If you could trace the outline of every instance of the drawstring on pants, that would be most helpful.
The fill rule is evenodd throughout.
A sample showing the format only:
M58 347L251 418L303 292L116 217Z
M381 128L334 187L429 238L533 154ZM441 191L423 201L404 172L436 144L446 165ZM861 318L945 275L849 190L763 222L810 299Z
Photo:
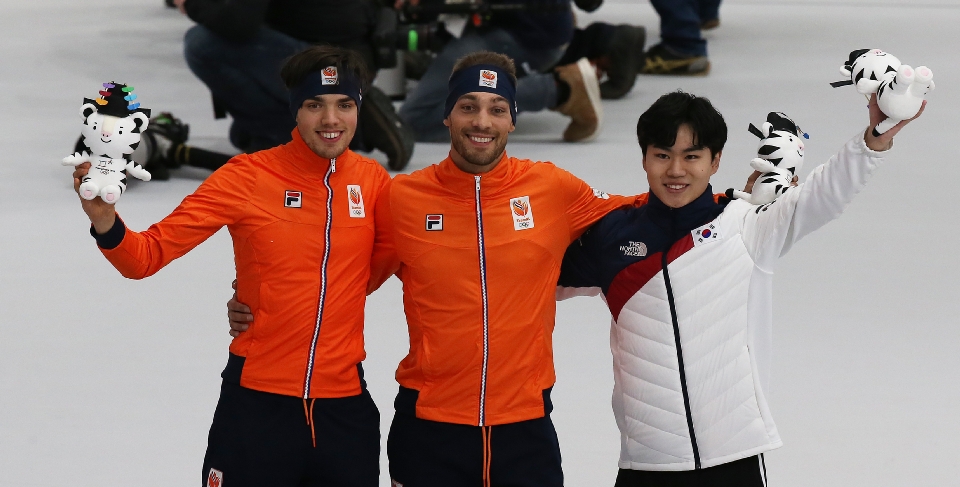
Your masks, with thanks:
M307 403L307 399L303 399L304 408L307 424L310 428L313 447L316 448L316 442L315 429L313 419L313 409L315 402L315 398L310 399L309 409Z
M483 442L483 487L491 487L490 471L492 452L491 444L492 432L492 427L488 426L482 426L481 430Z

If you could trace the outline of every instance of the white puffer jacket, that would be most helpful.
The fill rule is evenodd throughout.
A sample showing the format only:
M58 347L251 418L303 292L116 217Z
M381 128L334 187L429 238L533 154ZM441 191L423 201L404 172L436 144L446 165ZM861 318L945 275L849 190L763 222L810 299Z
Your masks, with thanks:
M610 287L604 296L614 315L611 332L615 380L613 408L621 434L621 469L673 471L707 468L778 448L782 443L765 398L770 376L772 320L772 282L775 263L794 243L839 215L882 161L881 154L866 148L862 133L847 143L829 162L816 168L803 184L786 192L773 204L758 207L739 200L731 201L714 221L696 229L673 246L665 273L659 265L640 281L634 280L636 291L616 299L614 292L624 293L622 283ZM559 288L558 298L597 293L600 289ZM625 253L645 246L630 241L631 248L618 247Z

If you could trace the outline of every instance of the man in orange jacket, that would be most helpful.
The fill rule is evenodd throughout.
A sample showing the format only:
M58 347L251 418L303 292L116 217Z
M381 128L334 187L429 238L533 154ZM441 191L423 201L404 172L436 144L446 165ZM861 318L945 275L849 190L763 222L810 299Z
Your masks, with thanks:
M376 236L371 267L370 292L395 273L404 283L404 308L410 335L410 352L396 371L400 389L388 442L391 478L395 487L499 485L549 487L563 485L559 446L551 419L550 391L555 381L552 352L556 286L565 249L590 225L615 208L634 204L636 199L604 194L551 163L509 158L504 149L515 124L515 70L510 57L482 51L459 60L449 81L445 123L452 134L450 156L440 163L394 179L378 200L375 208ZM230 301L232 335L240 335L251 318L235 299Z
M551 419L550 391L555 381L552 351L556 285L564 250L588 227L611 210L634 203L633 198L606 195L552 164L508 157L504 148L515 125L515 73L512 60L501 54L478 52L459 59L449 80L444 122L451 134L450 156L440 163L408 175L398 175L378 201L375 212L377 236L372 264L371 289L395 272L404 283L404 308L410 335L410 350L395 374L401 386L387 445L393 483L404 487L490 485L546 487L563 485L558 441Z
M80 201L93 226L91 231L104 255L126 278L139 279L150 276L225 226L234 240L238 297L250 305L256 320L249 332L233 340L203 465L203 485L268 486L330 485L376 487L379 475L379 413L364 385L361 363L363 359L363 312L374 237L373 210L390 178L378 162L361 157L347 148L356 130L362 82L366 75L362 59L356 53L338 48L314 46L291 57L280 73L290 92L290 109L298 124L288 144L255 153L239 155L211 175L168 216L142 233L127 229L112 206L99 199ZM88 169L84 166L74 173L75 188Z

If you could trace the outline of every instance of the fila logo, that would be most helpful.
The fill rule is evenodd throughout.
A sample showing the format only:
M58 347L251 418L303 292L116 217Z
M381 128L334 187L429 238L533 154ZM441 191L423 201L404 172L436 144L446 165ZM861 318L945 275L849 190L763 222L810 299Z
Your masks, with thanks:
M288 190L285 191L284 206L290 208L302 208L302 192L298 191Z
M620 246L620 250L623 252L624 256L635 257L642 257L646 256L648 251L647 247L643 242L639 242L629 241L628 245L624 245Z
M443 214L427 214L426 217L426 231L443 231Z
M479 86L484 87L497 88L498 74L496 71L486 70L480 70Z
M330 66L325 68L321 71L322 79L322 85L337 85L339 80L338 79L338 72L336 66Z
M713 241L723 239L715 222L711 222L694 230L691 233L695 247Z
M609 199L609 194L603 191L593 188L591 188L595 197L601 199L605 199L603 200Z
M223 483L223 474L221 471L211 468L208 475L206 483L206 487L222 487Z
M365 213L364 204L360 185L347 185L349 212L351 218L365 218Z
M521 197L510 199L510 208L514 223L514 228L516 231L534 228L534 223L532 209L529 199L529 196L525 196Z

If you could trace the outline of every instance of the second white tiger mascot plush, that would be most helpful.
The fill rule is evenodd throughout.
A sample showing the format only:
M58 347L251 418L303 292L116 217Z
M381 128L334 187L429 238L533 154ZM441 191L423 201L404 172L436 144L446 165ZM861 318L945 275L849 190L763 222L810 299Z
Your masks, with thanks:
M841 74L850 79L831 83L833 87L854 85L859 93L866 95L876 93L878 107L888 118L872 129L875 136L881 135L901 121L912 118L919 112L926 94L935 88L932 71L924 65L916 68L901 63L899 59L892 55L879 49L859 49L851 52L847 61L840 69Z
M803 138L809 138L789 117L779 112L770 112L765 123L759 129L751 123L748 130L762 140L758 152L758 157L751 160L750 165L761 174L755 182L751 193L730 189L726 192L728 197L742 199L753 205L764 205L772 202L792 186L792 180L803 163L804 147Z
M99 195L106 203L115 204L126 189L126 173L144 181L150 181L150 173L129 157L139 144L141 135L149 123L150 110L141 108L131 86L112 82L104 84L97 100L85 99L80 111L84 124L81 131L84 143L91 152L78 152L63 159L63 165L76 166L85 162L92 163L88 174L82 178L78 192L83 199L92 200Z

